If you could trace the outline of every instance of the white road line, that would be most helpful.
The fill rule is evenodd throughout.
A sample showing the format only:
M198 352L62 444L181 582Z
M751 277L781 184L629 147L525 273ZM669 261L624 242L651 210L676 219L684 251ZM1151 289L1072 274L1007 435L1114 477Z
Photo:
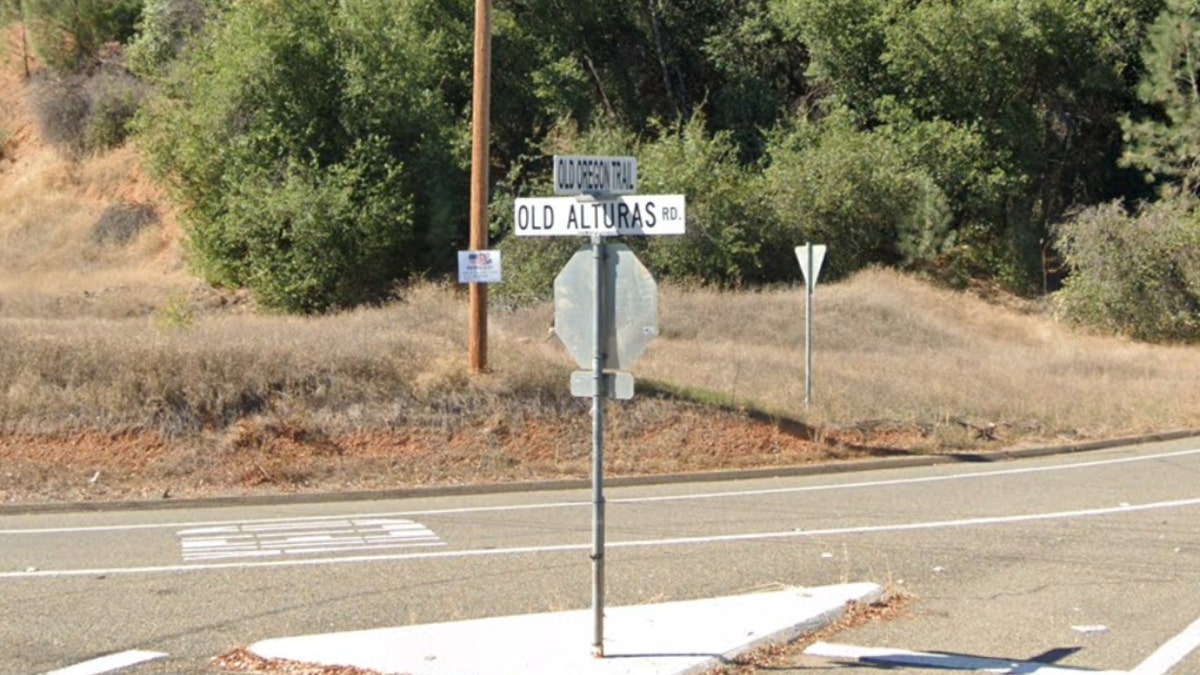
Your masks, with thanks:
M906 666L950 670L1029 675L1079 675L1085 673L1092 675L1129 675L1121 671L1098 671L1090 669L1064 667L1043 663L945 654L918 652L887 648L873 648L818 642L805 649L804 654L828 658L852 660L860 663L887 666Z
M132 650L102 657L46 673L45 675L99 675L167 656L166 653Z
M647 540L609 541L606 545L608 549L689 545L776 540L828 536L958 528L1081 518L1200 506L1200 498L1070 511L938 521L930 521L885 525L705 536ZM458 550L382 555L253 562L65 570L44 570L0 573L0 579L18 579L165 573L292 566L309 566L356 563L483 557L581 551L590 549L591 543L488 549Z
M1169 672L1171 668L1181 661L1200 646L1200 620L1197 620L1157 650L1153 654L1131 671L1131 675L1164 675Z
M608 504L632 504L751 497L779 494L790 494L911 485L940 482L1079 470L1124 464L1176 458L1200 454L1200 448L1187 450L1057 465L975 471L925 477L753 490L732 491L635 498L614 498L606 500ZM497 513L566 508L591 508L592 501L565 501L518 505L467 507L346 515L304 517L308 521L406 517L479 513ZM0 535L32 535L215 527L227 527L231 521L208 521L204 522L177 522L77 527L15 529L0 529ZM266 525L294 521L296 517L239 521Z

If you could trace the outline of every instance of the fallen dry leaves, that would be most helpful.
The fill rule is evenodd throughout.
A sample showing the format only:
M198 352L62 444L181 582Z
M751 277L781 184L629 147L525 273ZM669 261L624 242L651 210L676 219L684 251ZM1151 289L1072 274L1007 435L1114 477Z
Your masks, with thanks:
M325 666L303 663L281 659L266 659L255 654L244 648L236 648L213 659L213 666L221 673L245 673L265 675L380 675L377 671L367 670L349 666Z

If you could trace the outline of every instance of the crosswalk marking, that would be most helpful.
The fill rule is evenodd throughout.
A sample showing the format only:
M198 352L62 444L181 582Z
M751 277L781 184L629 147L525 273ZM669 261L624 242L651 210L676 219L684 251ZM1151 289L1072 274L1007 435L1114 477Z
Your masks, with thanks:
M352 518L343 520L305 519L279 522L234 524L186 529L178 532L183 562L194 562L233 558L254 558L323 553L352 552L444 545L440 538L425 526L407 519L383 518Z

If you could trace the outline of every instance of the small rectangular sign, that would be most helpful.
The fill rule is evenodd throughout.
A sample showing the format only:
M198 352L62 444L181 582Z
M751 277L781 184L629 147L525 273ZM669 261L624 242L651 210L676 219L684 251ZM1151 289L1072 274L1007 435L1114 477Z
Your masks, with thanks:
M605 156L553 155L553 174L556 195L578 195L583 194L606 195L635 194L637 186L637 160L631 156Z
M521 236L571 236L680 235L685 233L686 219L686 201L684 195L632 195L613 199L585 201L569 197L516 198L515 211L516 235Z
M501 252L497 250L485 250L481 251L458 251L458 277L459 283L496 283L501 281Z
M604 383L604 394L606 398L618 400L631 400L634 395L634 379L631 373L620 371L607 371L603 373ZM570 380L570 390L573 397L591 397L596 396L596 382L593 371L573 371Z

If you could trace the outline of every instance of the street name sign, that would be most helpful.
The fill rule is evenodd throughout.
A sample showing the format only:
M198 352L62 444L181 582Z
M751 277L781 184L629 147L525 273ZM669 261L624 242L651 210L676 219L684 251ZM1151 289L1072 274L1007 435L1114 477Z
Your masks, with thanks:
M553 175L556 195L602 194L607 195L635 194L637 186L637 160L631 156L610 156L554 155L553 160Z
M686 229L686 201L684 195L631 195L616 198L587 201L572 197L519 198L515 200L516 236L566 236L683 235Z

